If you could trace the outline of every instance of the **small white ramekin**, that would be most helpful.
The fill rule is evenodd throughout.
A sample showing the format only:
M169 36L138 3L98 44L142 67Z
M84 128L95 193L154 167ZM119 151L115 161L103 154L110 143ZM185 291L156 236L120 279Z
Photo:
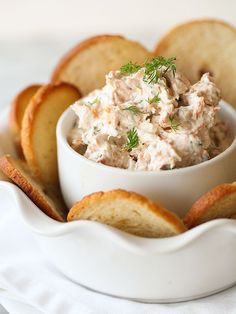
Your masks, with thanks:
M234 139L230 147L216 157L210 160L194 166L178 169L158 171L159 172L137 171L132 171L108 166L91 161L74 151L70 146L67 140L68 135L75 121L76 117L70 108L64 112L59 121L57 127L58 162L60 182L64 198L68 207L70 207L84 196L93 192L100 191L105 191L120 188L140 193L160 203L167 208L182 216L201 195L218 184L235 181L236 179L236 112L231 106L222 101L221 106L220 115L230 128L232 132Z

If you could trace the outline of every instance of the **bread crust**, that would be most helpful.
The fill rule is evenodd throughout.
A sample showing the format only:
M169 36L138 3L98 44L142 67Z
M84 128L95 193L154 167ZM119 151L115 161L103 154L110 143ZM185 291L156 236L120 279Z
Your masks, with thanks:
M224 199L225 198L233 193L236 193L236 184L235 182L233 183L227 183L219 185L214 188L202 196L195 202L187 213L184 219L184 222L188 228L192 228L202 223L202 218L203 220L204 216L211 208L213 206ZM224 213L220 218L230 218L228 217L224 217ZM236 213L236 207L235 209L235 215Z
M55 210L48 202L45 197L43 192L35 186L39 186L36 182L33 184L29 181L24 173L21 169L21 167L26 169L27 165L24 161L14 161L10 155L6 155L0 158L0 170L20 188L24 191L27 196L47 215L52 218L58 221L64 222L66 217L65 211L63 214L63 209L59 210ZM17 164L20 166L16 167L16 165Z
M32 141L33 137L34 127L34 122L37 117L37 113L40 108L42 103L48 96L53 91L60 88L64 88L73 89L74 92L77 93L79 99L81 96L80 92L73 84L62 82L57 83L50 83L41 87L32 98L27 108L22 122L21 139L21 143L24 155L25 158L28 164L31 169L33 176L38 180L42 180L40 171L38 166L38 162L33 149L32 150L33 145Z
M29 86L28 86L22 90L16 95L11 104L11 108L9 118L9 123L10 129L13 135L15 136L20 135L20 127L21 129L19 118L19 112L21 104L22 99L28 95L28 94L32 95L43 85L38 84L34 84Z
M168 32L164 35L156 45L154 49L154 54L157 55L161 54L163 50L166 46L169 41L169 39L175 32L190 26L193 25L206 23L217 24L221 24L221 25L226 27L236 34L236 30L233 26L226 22L218 19L193 19L195 20L188 21L184 23L179 24L174 27Z
M38 84L34 84L29 86L28 86L22 90L16 95L11 104L11 107L9 117L9 128L14 140L17 149L20 156L22 156L22 151L20 142L20 138L21 126L23 117L23 113L26 109L26 102L25 104L26 99L30 99L42 85Z
M173 228L177 233L181 233L187 230L181 219L175 214L171 212L157 204L153 202L149 199L137 193L128 191L121 189L112 190L107 192L96 192L86 196L81 200L74 205L70 210L67 219L68 221L72 221L77 219L76 217L81 211L85 210L88 206L92 204L96 205L96 203L105 200L111 201L117 199L123 199L130 200L139 204L159 217L163 219L173 226Z

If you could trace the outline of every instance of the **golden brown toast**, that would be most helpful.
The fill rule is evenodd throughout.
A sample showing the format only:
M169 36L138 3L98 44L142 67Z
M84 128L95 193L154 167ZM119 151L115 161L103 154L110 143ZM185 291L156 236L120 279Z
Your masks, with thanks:
M191 228L208 221L218 218L236 218L236 182L232 183L227 183L219 185L214 188L205 194L193 204L193 205L186 215L184 221L188 228Z
M9 119L9 127L12 134L17 147L20 151L21 153L20 146L20 139L21 127L24 113L31 99L36 92L41 86L42 85L36 84L35 85L31 85L25 88L20 92L18 93L14 99L11 104L11 107Z
M233 106L236 107L236 98L234 77L236 77L236 63L235 59L236 51L236 29L232 26L224 22L217 20L206 19L202 20L196 20L181 24L171 30L158 42L154 52L155 55L162 55L168 57L176 57L177 59L176 63L178 70L184 73L192 83L194 83L199 80L203 73L209 72L213 76L216 83L222 93L222 98L224 99Z
M55 82L62 81L71 83L77 86L81 91L82 95L85 95L94 90L105 85L105 75L112 70L117 70L124 64L130 61L140 63L142 63L153 55L139 43L124 38L124 37L116 35L100 35L87 39L80 43L66 54L57 65L52 75L52 81Z
M30 172L26 163L20 160L16 160L9 155L6 155L0 158L0 170L20 188L24 191L29 198L47 215L52 218L61 222L66 220L67 211L64 203L62 199L58 194L43 188L39 183L32 178Z
M153 202L147 198L136 193L119 189L106 192L100 192L94 193L85 197L79 202L74 205L69 212L68 217L68 221L77 220L92 220L106 224L135 235L152 238L165 237L176 235L184 232L186 228L182 221L173 213Z
M48 84L40 88L33 97L28 105L23 118L21 134L21 144L25 158L34 178L41 182L44 185L51 188L59 186L58 179L57 154L56 139L56 125L59 118L66 108L76 101L80 97L80 93L78 89L70 84L66 83L61 83L57 84Z

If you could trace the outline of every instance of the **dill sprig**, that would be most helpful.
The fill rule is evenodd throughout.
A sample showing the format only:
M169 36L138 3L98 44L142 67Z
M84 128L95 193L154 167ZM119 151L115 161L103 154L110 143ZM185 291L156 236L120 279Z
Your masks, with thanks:
M158 103L161 99L159 96L159 93L152 98L148 98L148 103L150 104L154 103Z
M128 107L121 110L126 110L134 113L135 114L144 114L144 112L140 110L137 106L133 105L132 105Z
M134 148L138 146L139 142L139 139L137 131L135 128L130 129L127 133L127 141L125 145L125 149L129 152Z
M100 101L100 100L97 96L92 102L88 102L89 105L93 105L93 104L101 102Z
M101 131L100 130L97 126L94 126L93 129L94 134L96 134Z
M170 122L170 126L173 131L175 132L177 131L179 126L180 126L180 123L177 122L176 117L176 113L175 113L171 116L170 114L168 117Z
M121 66L120 70L121 74L131 74L136 73L140 68L141 70L141 66L135 63L130 62L126 64L122 66Z
M151 60L146 61L144 65L145 68L144 81L150 84L151 83L157 83L160 77L164 74L169 71L173 71L172 72L175 76L176 68L175 62L176 58L165 58L161 56L154 58Z
M175 62L176 58L165 58L161 56L149 60L147 60L144 64L140 65L139 64L130 62L120 67L120 73L126 75L135 73L143 67L145 68L145 72L144 75L143 80L148 83L157 83L159 79L160 79L162 75L171 70L174 76L176 71L176 66Z

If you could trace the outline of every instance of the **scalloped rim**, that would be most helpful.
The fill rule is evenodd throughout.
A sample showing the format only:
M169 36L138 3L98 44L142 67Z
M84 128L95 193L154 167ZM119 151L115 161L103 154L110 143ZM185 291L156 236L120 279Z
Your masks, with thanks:
M144 238L129 234L107 225L92 221L76 221L64 223L58 222L50 218L40 211L36 205L17 187L11 183L2 181L0 181L0 191L4 191L4 194L9 194L9 196L15 204L14 209L20 216L32 232L45 237L56 237L79 231L85 229L87 233L93 233L106 238L118 245L120 245L127 250L129 250L144 254L148 252L164 254L176 251L183 248L185 246L192 244L197 239L202 236L206 236L210 232L215 231L222 228L236 233L236 220L226 219L216 219L198 226L179 235L173 237L157 239Z
M0 189L9 194L15 204L14 209L21 217L28 227L32 232L45 237L56 237L79 231L77 230L84 229L89 232L97 233L100 236L104 236L114 242L122 246L123 248L137 252L141 254L157 252L162 254L176 251L192 243L200 237L212 231L223 229L236 233L236 220L228 219L216 219L198 226L179 235L173 237L157 239L144 238L129 234L115 228L97 222L89 221L76 221L65 223L58 222L50 218L40 211L36 205L17 187L11 183L0 180ZM2 126L4 129L4 122L6 125L6 117L9 112L9 108L5 108L0 114L0 121L3 121ZM111 169L121 171L127 171L124 170L102 165L98 165ZM65 143L71 150L74 154L78 155L69 145L66 140ZM220 156L230 149L233 144L236 145L236 140L235 138L230 147L223 153ZM81 156L83 158L88 162L96 166L97 164ZM235 115L236 115L235 111L227 104L228 109L232 109ZM189 169L197 167L198 165L186 168ZM202 164L205 164L211 162L211 160L209 161ZM152 172L148 172L147 174L152 174ZM68 108L64 115L68 112ZM213 161L218 157L214 157ZM32 211L28 211L30 207ZM167 172L174 172L172 170ZM140 171L139 173L144 173Z

